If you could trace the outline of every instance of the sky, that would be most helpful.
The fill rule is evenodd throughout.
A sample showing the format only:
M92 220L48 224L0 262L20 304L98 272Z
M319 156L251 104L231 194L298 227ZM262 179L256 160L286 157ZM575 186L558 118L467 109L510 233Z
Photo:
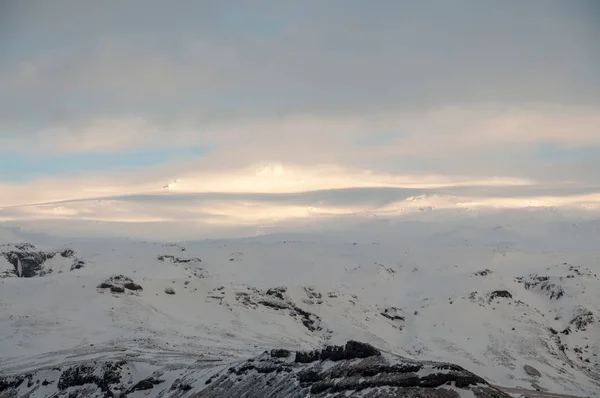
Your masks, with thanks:
M403 203L412 196L427 195L437 205L509 206L595 204L600 178L600 4L594 0L508 0L500 2L469 0L374 1L186 1L169 2L148 0L89 2L59 0L52 2L6 0L0 4L0 222L26 220L87 220L97 222L167 222L183 218L213 225L257 224L318 214L352 214Z

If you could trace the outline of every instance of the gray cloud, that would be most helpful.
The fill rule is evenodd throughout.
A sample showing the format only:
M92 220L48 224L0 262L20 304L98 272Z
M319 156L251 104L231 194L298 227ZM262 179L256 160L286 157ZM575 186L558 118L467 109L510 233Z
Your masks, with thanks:
M472 0L400 2L396 1L256 1L244 3L229 1L135 1L86 4L77 1L37 2L6 2L0 6L0 136L3 150L23 153L56 152L113 152L128 148L207 145L212 153L193 161L166 165L138 173L169 181L190 170L229 172L261 161L307 166L333 165L375 173L482 177L501 176L534 179L541 188L550 181L553 188L574 183L592 186L599 184L600 155L561 163L537 158L540 143L553 142L562 150L600 145L597 127L600 117L600 51L598 46L600 9L597 1L513 0L498 2ZM400 191L357 191L318 193L314 198L287 196L259 197L256 201L288 201L295 205L319 200L321 194L337 205L372 200L383 202L397 200ZM382 143L370 137L388 135L390 140ZM503 193L482 191L497 198Z
M465 187L439 189L406 189L376 188L326 190L287 194L239 193L171 194L142 194L67 201L0 209L0 228L7 226L25 227L27 231L37 231L70 236L124 236L137 238L174 240L259 235L280 232L343 230L346 234L360 231L371 239L380 234L390 232L402 224L404 230L403 235L391 234L395 239L414 238L425 234L430 236L438 229L442 232L480 223L508 228L529 223L528 232L536 236L547 233L545 222L563 221L567 232L574 221L583 226L588 220L596 220L588 226L592 234L597 228L597 211L590 211L600 207L600 187L564 187L560 189L548 187L497 187L489 186ZM550 197L550 205L555 202L559 207L536 207L537 199L544 200L546 196ZM504 239L510 231L502 230L498 239ZM469 232L467 227L467 236L478 236L475 231Z
M355 1L333 2L258 2L245 6L228 2L179 2L175 5L161 2L115 2L113 7L62 1L51 4L17 2L3 6L1 45L8 55L0 65L0 89L11 96L2 101L2 118L11 127L25 127L97 114L146 113L169 119L193 114L200 121L237 118L246 119L292 112L324 113L387 108L433 107L466 102L519 103L548 103L598 105L600 98L600 52L597 45L599 8L594 1L521 1L491 2L467 1L379 2L375 5Z

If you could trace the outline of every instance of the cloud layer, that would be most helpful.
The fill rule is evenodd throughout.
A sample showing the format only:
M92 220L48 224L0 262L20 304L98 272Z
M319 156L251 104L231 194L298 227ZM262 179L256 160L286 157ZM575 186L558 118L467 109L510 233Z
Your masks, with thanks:
M314 216L319 200L306 199L285 205L251 195L342 191L349 195L362 195L356 187L386 197L381 188L433 190L468 187L471 191L443 192L473 206L519 206L534 202L565 206L595 203L594 190L600 183L600 51L598 47L600 8L596 1L506 1L501 4L471 0L407 2L381 1L374 5L359 1L270 2L184 1L175 6L163 2L131 0L98 6L69 0L37 5L19 2L1 5L0 19L0 139L0 200L5 220L45 218L134 221L177 220L166 195L174 195L198 207L196 194L230 194L217 200L202 196L202 212L227 223L260 223L276 212L280 219ZM346 214L381 208L406 199L399 197L387 203L327 203L325 213ZM110 201L100 211L89 207L90 200ZM160 197L150 207L138 194ZM510 199L496 188L500 186L512 195ZM39 205L64 200L64 205ZM244 199L234 196L251 193Z

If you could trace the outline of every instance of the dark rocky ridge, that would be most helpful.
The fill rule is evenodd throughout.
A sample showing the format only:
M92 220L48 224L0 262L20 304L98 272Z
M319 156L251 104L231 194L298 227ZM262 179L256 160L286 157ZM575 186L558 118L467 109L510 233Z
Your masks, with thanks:
M311 363L317 361L323 361L328 360L335 361L367 358L373 356L380 356L381 352L376 349L371 345L354 341L348 341L345 346L328 346L321 350L306 352L296 352L295 361L297 363Z
M194 397L201 398L271 398L340 397L391 398L399 397L414 398L460 398L460 391L470 391L476 398L510 398L506 394L491 386L478 376L454 364L409 360L383 353L370 345L350 340L345 346L328 346L323 349L309 352L293 352L281 349L265 352L260 356L224 367L220 363L214 367L196 366L172 369L168 366L151 374L139 374L137 379L132 379L131 375L137 364L121 360L88 361L52 369L42 369L21 375L0 377L0 398L11 398L34 395L43 391L44 396L61 397L125 397L133 393L140 392L150 397L175 398Z
M296 352L292 359L292 353L281 350L275 350L232 367L220 374L214 375L207 388L195 396L205 398L242 397L246 398L279 397L293 398L308 397L372 397L391 398L395 397L452 398L459 398L461 389L471 391L477 398L508 398L508 395L487 384L483 379L456 365L444 363L412 361L383 354L371 345L350 340L345 346L328 346L324 349L310 352Z

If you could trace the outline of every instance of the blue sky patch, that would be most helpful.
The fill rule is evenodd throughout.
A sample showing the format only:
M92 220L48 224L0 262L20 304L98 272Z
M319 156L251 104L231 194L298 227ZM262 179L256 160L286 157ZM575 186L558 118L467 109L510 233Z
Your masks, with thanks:
M39 177L63 175L70 175L88 172L103 172L146 167L158 165L172 161L197 157L205 155L208 151L207 147L197 146L178 148L150 148L118 153L99 153L44 155L40 156L28 155L12 152L0 152L0 180L15 182L25 182Z
M541 161L554 163L555 162L577 163L578 162L589 160L596 157L600 157L600 147L591 146L579 148L562 148L556 144L551 142L545 142L538 145L536 155L536 159Z

